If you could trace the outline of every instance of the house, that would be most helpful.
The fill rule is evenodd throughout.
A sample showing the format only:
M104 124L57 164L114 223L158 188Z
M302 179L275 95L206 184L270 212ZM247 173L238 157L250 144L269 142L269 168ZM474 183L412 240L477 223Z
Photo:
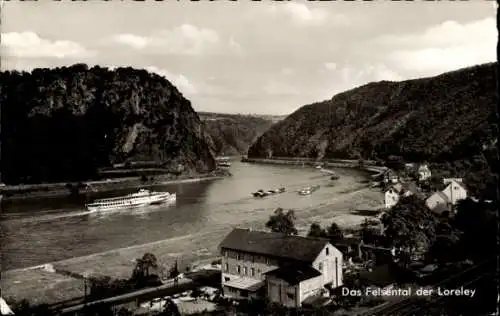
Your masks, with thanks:
M426 199L425 203L428 208L438 213L442 213L446 210L450 211L449 203L450 205L450 200L449 200L447 195L441 191L437 191Z
M0 299L0 315L14 315L13 311L11 309L6 302L1 296Z
M421 164L417 170L417 177L419 181L424 181L430 178L431 176L431 172L427 165L428 164Z
M416 182L406 182L402 184L402 188L400 192L401 195L406 197L412 195L417 197L421 199L425 199L425 195L423 193L415 183Z
M383 182L386 183L397 183L399 180L399 178L396 172L391 169L388 169L384 172L383 177Z
M222 287L224 296L236 299L254 298L265 295L272 302L291 307L300 307L306 298L322 293L327 287L336 288L342 285L342 273L343 257L341 252L331 244L327 239L292 236L280 233L274 233L236 228L219 245L222 257Z
M389 188L384 192L384 200L385 208L388 209L392 208L394 206L398 203L400 195L400 191L401 189L396 188L393 186Z
M462 200L467 198L467 191L464 184L461 182L457 181L453 179L450 179L449 182L445 182L445 184L447 184L446 188L442 191L447 197L451 205L456 205L459 200Z

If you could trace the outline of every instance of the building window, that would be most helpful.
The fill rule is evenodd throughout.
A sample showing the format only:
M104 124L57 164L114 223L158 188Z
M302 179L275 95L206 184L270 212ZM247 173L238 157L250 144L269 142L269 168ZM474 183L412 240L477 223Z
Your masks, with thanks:
M321 272L323 269L323 263L319 263L318 268Z
M226 282L230 281L230 278L228 277L226 277L224 278L225 282Z
M248 275L248 268L246 267L244 267L244 275Z
M255 257L253 254L251 257L251 262L254 263L255 261Z
M242 260L242 255L238 253L237 256L237 260Z
M326 254L328 257L329 253L329 248L327 247L325 251L326 251Z
M230 270L229 269L227 262L225 265L225 270L226 272Z
M266 264L268 265L272 264L270 262L270 259L268 258L266 258Z
M251 276L255 276L255 268L251 268Z
M237 273L240 274L241 272L241 267L239 264L237 267Z
M291 293L287 293L288 298L292 300L296 299L295 298L295 295Z

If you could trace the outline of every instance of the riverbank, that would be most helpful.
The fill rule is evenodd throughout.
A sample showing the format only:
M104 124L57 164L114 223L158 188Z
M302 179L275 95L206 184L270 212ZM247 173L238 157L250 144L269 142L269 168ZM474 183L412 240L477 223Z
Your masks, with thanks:
M376 164L372 161L366 161L362 164L357 160L335 159L331 159L318 161L318 160L311 158L295 158L291 157L261 158L252 158L244 157L240 160L247 163L268 164L288 165L292 165L315 166L320 165L323 167L342 168L357 169L355 170L365 171L373 175L373 176L377 176L385 171L386 167L374 165Z
M150 178L145 181L142 177L129 177L109 179L98 181L90 181L78 183L58 183L42 184L20 185L9 185L0 187L0 194L4 201L21 200L45 198L53 198L73 196L86 196L98 193L142 187L149 187L161 185L176 184L203 181L225 178L231 175L227 170L222 169L204 174L186 175L176 176L169 174L156 175L155 177Z
M153 253L157 257L159 264L165 273L177 260L182 271L188 266L198 266L216 259L218 255L218 245L223 239L235 226L228 222L219 222L214 224L209 232L200 232L144 244L92 254L87 256L73 258L52 263L53 270L35 269L17 269L4 272L1 279L3 294L7 297L11 297L17 300L25 298L34 303L51 303L83 296L84 289L82 279L74 276L86 274L93 276L109 276L113 278L129 278L135 265L135 259L141 257L147 252ZM383 197L379 191L367 189L365 185L360 184L350 190L334 196L326 203L312 207L296 210L297 219L296 226L301 235L305 235L313 221L325 226L330 225L333 220L344 229L357 228L367 217L355 214L357 209L379 209ZM253 220L244 226L260 230L265 230L265 221L259 220ZM56 272L65 271L64 275Z

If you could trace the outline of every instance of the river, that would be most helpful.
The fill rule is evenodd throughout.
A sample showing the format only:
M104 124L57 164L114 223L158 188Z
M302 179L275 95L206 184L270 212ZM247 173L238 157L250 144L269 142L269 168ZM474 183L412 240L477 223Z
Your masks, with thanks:
M330 177L311 167L247 164L235 161L230 169L233 176L223 179L158 186L152 188L177 193L177 202L173 205L152 206L134 210L95 214L86 211L82 202L76 202L65 199L57 199L30 201L17 201L4 205L0 224L2 245L2 270L7 270L20 268L121 248L164 240L181 238L188 235L209 233L223 227L229 228L236 226L258 226L262 228L274 209L278 207L297 210L298 222L306 223L313 213L304 211L331 204L332 200L349 194L363 187L366 174L355 170L345 169L335 169L340 178L332 187ZM250 193L260 189L265 190L285 186L288 192L264 198L254 198ZM296 191L302 187L319 183L321 188L309 196L299 196ZM106 196L117 196L134 190L106 193Z

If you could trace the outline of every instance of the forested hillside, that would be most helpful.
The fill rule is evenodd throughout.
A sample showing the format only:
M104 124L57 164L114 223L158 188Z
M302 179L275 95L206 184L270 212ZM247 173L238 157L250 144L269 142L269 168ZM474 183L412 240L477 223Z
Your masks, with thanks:
M274 125L255 142L249 150L248 157L288 156L381 159L385 160L390 156L400 156L406 161L428 161L440 165L444 165L455 173L465 176L487 168L483 148L496 138L497 132L497 85L497 63L490 63L446 73L435 77L397 82L375 82L335 95L332 99L303 106L282 121Z
M200 119L204 122L207 132L213 140L215 153L220 156L229 155L246 154L250 146L257 138L274 124L274 122L281 120L284 117L275 116L253 115L227 114L204 112L198 112Z
M36 69L31 72L1 72L0 77L0 101L2 108L2 181L10 184L85 180L97 177L97 169L119 163L134 161L147 161L166 169L189 172L206 172L215 168L211 139L205 132L201 121L188 100L166 79L146 71L129 68L120 68L113 70L96 66L89 69L86 65L78 64L73 66L51 69Z

